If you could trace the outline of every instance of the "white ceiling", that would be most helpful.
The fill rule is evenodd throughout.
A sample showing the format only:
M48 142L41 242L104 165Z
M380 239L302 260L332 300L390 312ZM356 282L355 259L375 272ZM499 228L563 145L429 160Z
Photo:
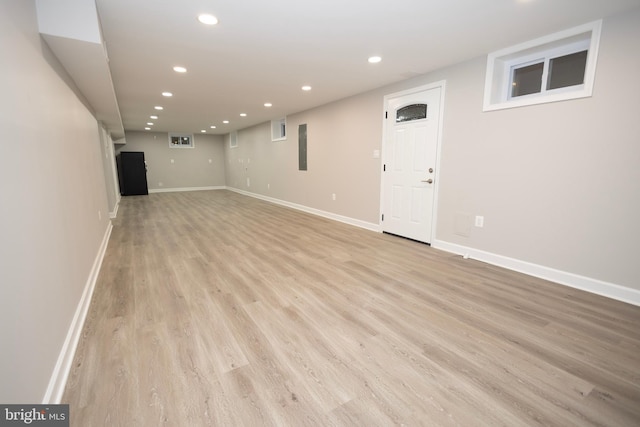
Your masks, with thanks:
M363 0L96 0L117 99L125 130L143 130L150 120L154 131L199 133L202 128L209 133L222 134L307 109L485 54L491 51L640 6L640 0L405 0L399 1ZM220 21L212 27L201 25L196 18L202 12L214 14ZM382 63L371 65L366 59L373 55L382 56ZM177 74L171 68L176 65L186 66L187 74ZM175 95L166 99L160 94L168 90ZM308 92L300 90L306 83L314 88ZM163 105L164 111L154 111L154 105ZM274 103L272 108L264 108L264 102ZM160 116L156 121L148 118L153 114Z

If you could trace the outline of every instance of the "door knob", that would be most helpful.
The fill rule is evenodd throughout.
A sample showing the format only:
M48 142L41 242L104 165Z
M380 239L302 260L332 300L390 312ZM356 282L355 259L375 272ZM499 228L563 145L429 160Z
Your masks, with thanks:
M433 183L433 180L430 178L426 180L422 180L421 182L429 183L429 184Z

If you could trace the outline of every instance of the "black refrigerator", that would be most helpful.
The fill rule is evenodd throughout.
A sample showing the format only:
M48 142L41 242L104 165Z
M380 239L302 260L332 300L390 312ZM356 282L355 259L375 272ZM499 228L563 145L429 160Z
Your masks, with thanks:
M120 152L116 157L120 190L121 195L125 196L136 195L148 195L148 190L146 172L146 165L144 157L144 152Z

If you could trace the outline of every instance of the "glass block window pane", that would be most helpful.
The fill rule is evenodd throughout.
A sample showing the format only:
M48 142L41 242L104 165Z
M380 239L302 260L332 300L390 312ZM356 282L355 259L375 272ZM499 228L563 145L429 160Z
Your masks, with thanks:
M516 97L540 92L541 90L542 76L544 68L544 62L538 63L518 68L513 70L512 89L511 96Z
M571 86L583 84L586 66L587 56L588 50L583 51L550 59L547 88L548 90Z
M396 123L424 119L427 117L427 104L413 104L404 107L397 110L396 117Z

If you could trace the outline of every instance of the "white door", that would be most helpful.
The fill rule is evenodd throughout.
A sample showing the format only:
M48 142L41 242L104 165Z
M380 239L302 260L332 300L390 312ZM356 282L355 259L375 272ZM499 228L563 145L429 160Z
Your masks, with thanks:
M436 164L440 125L441 95L442 86L385 97L386 116L385 121L383 188L383 214L382 225L383 231L427 243L431 243L436 183Z

